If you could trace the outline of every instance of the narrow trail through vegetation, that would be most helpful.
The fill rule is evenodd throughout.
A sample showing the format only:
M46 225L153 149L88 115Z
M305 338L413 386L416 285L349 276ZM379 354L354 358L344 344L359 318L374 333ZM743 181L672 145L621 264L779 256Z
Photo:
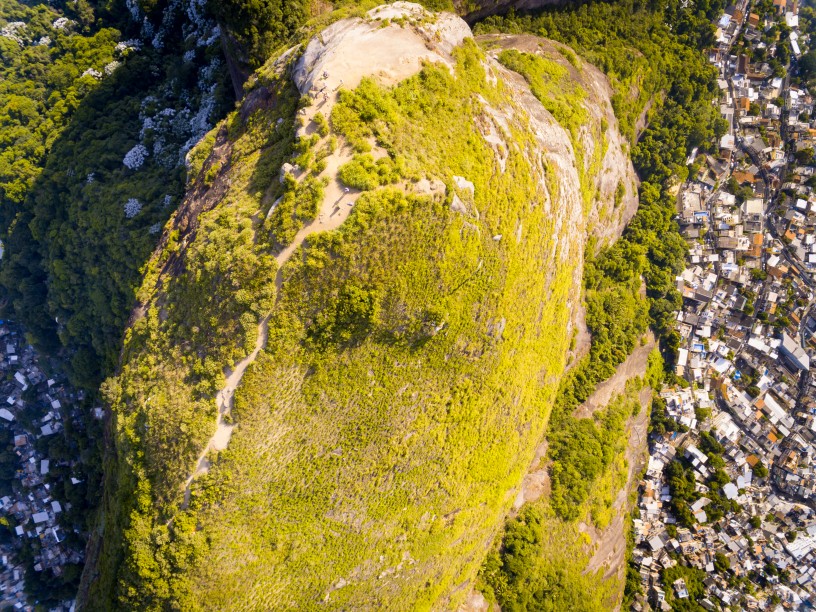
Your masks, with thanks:
M432 51L427 40L415 34L414 29L389 30L387 36L382 28L373 28L369 23L362 26L366 33L368 44L349 47L341 54L327 53L325 49L315 55L308 64L307 72L296 83L303 94L306 87L312 103L299 111L298 120L302 122L298 130L298 137L308 137L320 132L319 127L330 119L340 88L355 88L372 70L370 50L374 46L377 50L377 76L380 83L394 84L418 72L425 61L436 61L452 67L453 63L447 51ZM275 281L277 298L284 282L283 267L308 237L317 232L334 230L341 226L348 217L360 191L343 185L337 177L340 168L354 157L351 146L340 146L325 158L326 167L316 178L327 180L321 205L315 219L302 227L291 242L276 257L278 268ZM240 383L246 370L255 360L266 344L270 314L259 322L257 340L252 352L227 373L226 384L216 397L217 408L216 430L199 456L194 471L186 480L182 509L188 507L192 483L197 476L207 473L210 467L209 453L227 448L235 425L230 418L236 388ZM467 26L448 23L441 25L442 43L455 47L470 32ZM388 154L372 140L370 153L375 160ZM327 133L314 146L315 151L325 146L331 135ZM299 181L306 178L306 172L298 171L293 176ZM380 16L387 20L391 15L386 11Z
M329 231L337 228L348 218L355 201L359 194L359 190L345 188L336 177L340 167L351 160L353 155L348 147L342 147L326 158L326 168L319 176L329 178L317 218L300 229L290 244L275 257L278 268L275 281L276 297L278 297L284 281L283 268L297 250L310 235L323 231ZM202 451L196 462L196 468L186 481L182 509L186 509L189 504L192 484L195 478L208 472L211 464L208 457L211 451L221 451L227 448L235 425L230 417L234 401L234 394L241 381L246 370L256 359L259 353L266 347L269 319L271 315L267 315L258 323L256 343L253 350L231 370L226 369L227 375L226 383L216 396L217 412L215 432ZM317 112L330 113L334 99L310 106L306 111L306 125L310 124Z

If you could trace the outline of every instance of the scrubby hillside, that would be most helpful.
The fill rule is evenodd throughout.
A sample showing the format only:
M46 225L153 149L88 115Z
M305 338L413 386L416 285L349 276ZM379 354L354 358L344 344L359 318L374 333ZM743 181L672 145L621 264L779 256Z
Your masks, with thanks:
M306 46L271 60L254 76L241 107L205 138L189 156L193 174L185 201L169 223L147 270L127 335L119 374L103 387L114 413L116 452L109 461L101 548L86 570L80 599L86 608L270 609L285 608L404 609L457 604L483 560L542 437L574 336L579 332L583 255L591 224L611 239L632 213L636 190L603 77L564 47L533 39L489 41L481 50L459 18L400 2L330 26Z

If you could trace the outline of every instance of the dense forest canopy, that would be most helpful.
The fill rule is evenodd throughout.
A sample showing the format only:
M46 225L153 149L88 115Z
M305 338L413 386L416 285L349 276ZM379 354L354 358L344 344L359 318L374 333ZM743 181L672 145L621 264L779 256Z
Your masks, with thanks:
M98 85L100 79L94 75L112 69L115 56L121 57L122 52L115 49L121 33L114 28L97 28L91 31L92 15L80 10L72 19L44 4L30 6L11 0L0 4L0 21L4 35L0 37L0 54L3 60L0 70L0 196L6 202L19 204L24 200L51 146L83 98Z
M92 8L88 3L68 3L64 12L40 3L32 7L13 0L0 6L4 59L0 101L4 111L0 158L9 163L0 163L0 222L5 250L0 276L7 298L7 313L23 319L36 346L51 352L64 346L70 349L70 370L76 383L94 389L115 364L142 265L154 247L164 223L184 193L185 154L233 102L215 21L194 4L158 2L147 15L134 3Z
M101 26L86 1L73 5L76 9L63 12L44 4L29 6L16 0L0 3L0 47L3 59L0 82L0 126L0 210L6 255L2 262L3 283L11 300L9 312L25 319L31 334L42 347L53 349L57 347L52 322L45 311L47 296L47 276L30 237L26 236L18 248L7 232L28 233L27 223L30 219L29 196L51 150L84 98L99 86L101 76L113 70L127 50L116 46L122 34L116 29Z

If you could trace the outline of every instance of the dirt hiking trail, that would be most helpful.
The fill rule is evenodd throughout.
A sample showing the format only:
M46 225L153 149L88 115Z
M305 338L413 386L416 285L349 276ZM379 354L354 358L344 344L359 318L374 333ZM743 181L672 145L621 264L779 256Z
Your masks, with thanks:
M419 5L405 2L398 2L370 10L367 19L350 19L337 22L312 39L293 68L291 75L301 94L309 98L310 104L298 112L298 138L317 133L319 122L314 119L319 113L328 120L341 88L353 89L368 75L374 76L383 85L392 85L419 72L424 61L439 62L451 68L455 64L450 52L471 34L466 24L453 14L443 13L433 16ZM278 268L275 283L277 298L284 282L283 269L292 256L310 235L339 228L347 219L360 192L346 187L337 178L339 169L353 158L353 150L341 144L325 159L327 167L317 176L326 182L323 199L315 219L300 229L293 240L276 257ZM246 371L266 345L270 315L266 315L258 324L254 349L231 370L225 369L226 383L216 396L217 411L215 432L198 457L194 471L186 480L181 508L186 509L189 504L192 484L196 477L208 473L210 466L210 453L226 449L236 425L231 418L235 392ZM391 24L391 19L402 19L418 22L421 26ZM304 179L308 173L297 169L292 175L298 180ZM375 158L385 155L385 151L375 146L371 152ZM323 137L314 145L316 149L327 145L328 135Z

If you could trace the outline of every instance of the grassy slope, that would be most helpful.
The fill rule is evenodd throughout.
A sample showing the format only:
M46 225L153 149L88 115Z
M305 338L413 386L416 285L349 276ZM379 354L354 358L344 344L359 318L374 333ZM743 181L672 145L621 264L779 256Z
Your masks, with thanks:
M160 247L148 264L138 297L146 312L126 333L120 376L107 380L102 389L115 413L116 455L108 459L103 515L105 534L96 578L86 602L89 609L112 609L117 598L123 603L147 605L167 600L175 589L168 577L183 570L185 559L196 547L186 539L184 516L172 523L166 522L181 501L184 480L215 426L215 392L224 384L223 370L245 355L254 343L258 318L272 308L276 267L269 241L259 233L258 214L264 194L274 200L283 189L277 179L277 170L293 149L296 91L290 83L262 74L257 86L263 102L245 121L235 112L202 145L208 158L190 186L190 198L169 222ZM205 210L196 216L198 231L180 234L179 227L187 224L188 209L196 207L203 200ZM203 194L215 194L209 203ZM169 566L166 555L176 556Z
M119 489L109 504L109 535L123 529L124 553L109 544L103 555L100 595L109 593L117 581L120 602L150 608L173 602L187 610L203 606L237 609L316 605L342 577L352 584L330 594L333 605L426 606L474 572L542 433L563 368L568 343L566 303L582 244L576 235L555 247L554 218L544 214L542 184L557 188L559 176L538 181L542 168L530 164L534 143L521 122L514 124L506 173L501 173L492 152L476 130L480 94L494 105L511 104L499 87L486 83L479 52L470 44L460 53L456 77L433 66L389 91L367 82L340 105L368 127L388 152L403 159L405 175L439 178L451 185L453 174L473 180L479 219L451 212L447 202L385 188L364 194L341 230L312 238L283 269L285 284L272 316L269 345L238 388L234 413L239 427L208 477L197 480L189 510L178 511L182 481L214 423L213 391L223 382L219 364L230 365L254 340L250 324L271 307L274 239L260 220L282 188L276 181L276 169L291 151L292 91L273 78L267 84L284 105L260 108L243 123L236 114L228 122L232 154L220 176L204 167L199 178L227 187L215 209L201 214L199 231L180 247L171 237L148 271L142 294L148 313L128 333L122 374L107 386L118 422ZM181 247L186 267L171 277L157 273ZM500 341L490 331L504 317L507 326ZM513 237L519 222L524 227L520 242ZM286 122L272 131L279 115Z
M559 433L578 424L569 416L573 408L590 394L596 383L610 374L609 368L622 361L629 348L617 340L621 331L651 322L670 361L674 350L673 314L679 303L670 281L684 263L685 247L671 219L674 213L674 198L667 188L688 173L682 162L689 148L715 142L720 127L710 100L715 97L714 72L697 50L711 43L710 19L722 8L715 3L707 5L708 16L693 3L668 3L657 12L646 11L640 4L629 2L611 3L599 2L586 5L575 11L547 11L535 16L490 19L476 27L477 31L529 32L552 37L570 45L607 74L614 89L613 104L623 132L633 141L636 129L644 127L645 115L654 102L643 137L633 148L633 160L641 179L640 208L621 240L600 255L598 264L585 266L588 308L587 323L594 335L590 355L567 376L551 418L551 432ZM517 525L511 520L483 569L486 595L498 597L504 609L578 609L609 608L601 592L613 586L600 580L587 584L583 573L587 559L577 563L559 548L535 543L521 556L511 545ZM600 471L569 464L562 474L577 476L567 491L579 491L586 482L586 495L578 496L579 504L559 493L559 482L553 480L553 497L522 509L522 513L543 514L547 520L538 522L533 539L545 541L573 528L575 524L558 517L580 518L602 524L607 520L608 483L618 479L619 465L617 458ZM626 293L627 273L640 285L641 274L646 281L649 313L643 312L643 300L637 299L637 309L608 308ZM580 606L563 604L573 592L581 594ZM589 449L583 438L574 437L568 442ZM526 67L525 76L543 72L533 65ZM552 575L558 575L559 589L553 588ZM662 369L650 361L650 371Z
M591 574L584 573L593 551L587 546L588 537L579 531L578 519L603 531L612 519L612 505L619 490L626 482L627 465L625 455L628 431L626 421L638 404L639 383L628 385L625 393L614 398L606 409L587 419L560 418L548 435L550 445L548 457L558 469L551 468L552 496L559 498L559 508L548 496L523 506L518 517L508 520L497 547L490 552L482 567L478 586L490 601L496 601L506 610L542 609L547 610L577 609L602 611L619 605L624 585L619 575L603 580L604 569ZM533 93L570 133L582 171L580 175L585 212L594 196L590 186L599 165L595 158L586 164L577 134L580 127L586 125L587 117L580 104L583 91L564 81L566 70L547 58L508 49L499 55L499 61L526 78ZM589 323L594 322L593 308L607 310L614 306L624 310L615 312L621 323L636 328L626 331L626 341L615 337L614 347L619 353L611 366L629 354L633 343L644 330L646 319L645 298L639 296L640 279L638 274L630 283L621 283L620 289L627 299L609 300L588 287ZM581 484L584 496L570 495L561 479ZM564 508L568 509L573 520L564 520ZM596 329L593 344L600 344ZM581 362L579 370L589 364Z
M399 607L426 606L476 569L492 530L510 502L505 493L518 482L543 428L567 348L565 304L573 265L550 260L553 221L544 216L534 170L520 151L512 151L506 174L499 173L493 154L477 133L473 118L479 114L476 92L499 104L503 94L486 84L475 48L462 53L457 79L434 67L388 92L364 83L360 96L377 101L374 119L361 97L348 96L345 107L362 111L356 120L372 126L386 149L404 158L408 172L450 180L455 173L474 180L479 222L450 212L446 202L379 190L364 196L341 231L314 239L283 271L287 280L271 326L276 331L267 352L247 376L238 392L235 414L239 427L211 480L236 483L222 490L221 505L207 507L200 518L214 542L195 579L196 598L240 607L263 607L288 602L315 607L341 578L352 583L330 594L333 605ZM490 239L494 234L512 235L519 220L526 229L522 241ZM507 323L502 341L490 337L489 328L503 317ZM521 129L514 137L522 150L534 146ZM351 339L336 338L336 331L356 330ZM429 330L444 323L445 327L433 336Z

